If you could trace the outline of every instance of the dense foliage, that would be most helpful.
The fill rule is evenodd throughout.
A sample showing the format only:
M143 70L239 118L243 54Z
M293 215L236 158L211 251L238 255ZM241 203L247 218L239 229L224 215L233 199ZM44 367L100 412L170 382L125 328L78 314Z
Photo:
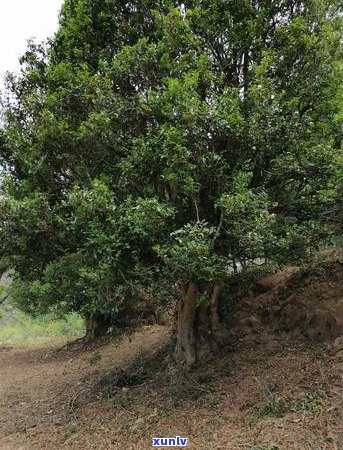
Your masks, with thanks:
M0 255L16 276L14 296L26 311L62 310L112 318L108 323L122 327L136 322L142 291L163 302L172 295L166 285L177 288L179 303L177 359L192 365L207 340L219 346L224 336L216 309L220 290L231 271L252 267L257 261L283 264L306 256L322 243L341 233L342 209L342 18L339 1L195 0L178 4L171 1L65 0L57 33L46 46L31 43L21 61L21 75L8 75L3 128L0 137L0 151L5 174L1 204Z

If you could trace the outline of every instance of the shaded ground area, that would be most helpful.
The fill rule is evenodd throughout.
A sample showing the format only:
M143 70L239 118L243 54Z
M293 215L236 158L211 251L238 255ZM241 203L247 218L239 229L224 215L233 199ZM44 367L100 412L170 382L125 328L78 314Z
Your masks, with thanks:
M0 450L81 450L150 449L152 437L172 437L177 435L190 438L188 448L196 449L261 450L343 450L343 353L340 338L322 341L307 331L314 324L309 320L304 326L286 319L295 316L294 309L286 315L287 305L297 302L301 311L310 310L310 291L316 306L312 310L327 306L323 299L327 299L331 309L340 304L343 297L341 266L337 264L321 276L317 273L299 275L296 270L290 269L263 281L248 298L240 298L241 307L237 315L235 331L236 347L228 348L220 357L206 363L195 372L185 374L176 371L170 356L172 346L170 329L156 325L143 328L120 342L104 341L97 346L85 348L79 343L65 347L50 347L42 349L0 349Z
M128 338L117 347L110 343L94 352L57 352L52 349L29 351L2 350L0 354L1 374L0 410L1 424L0 450L63 449L145 449L150 447L152 436L187 435L190 440L189 449L309 449L340 449L343 439L342 360L329 356L322 347L294 344L264 336L260 344L229 354L195 374L182 377L170 369L170 373L159 374L153 356L148 367L140 366L142 352L155 352L168 341L168 330L158 327L152 327L136 334L130 343ZM126 377L123 369L138 358ZM160 355L155 356L164 365L168 364Z

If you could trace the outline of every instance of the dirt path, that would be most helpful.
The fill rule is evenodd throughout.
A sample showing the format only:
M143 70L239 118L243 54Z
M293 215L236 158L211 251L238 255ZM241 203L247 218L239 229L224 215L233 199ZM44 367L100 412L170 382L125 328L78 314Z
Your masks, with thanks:
M31 450L36 448L45 450L61 448L62 442L56 441L49 443L49 439L55 439L61 429L65 430L75 417L75 409L80 400L85 401L94 400L92 387L107 374L124 367L139 355L161 345L168 335L168 330L157 326L152 328L148 327L137 333L131 338L127 337L118 345L111 343L94 350L82 350L78 347L69 349L51 347L40 349L0 349L0 450Z
M267 334L258 336L234 353L228 353L210 365L214 382L214 389L189 377L187 385L171 372L167 382L160 378L152 379L150 375L137 385L130 379L125 385L125 375L113 394L110 381L136 358L156 352L169 341L169 332L167 328L152 326L126 338L118 345L112 342L96 348L86 350L77 346L59 350L53 347L42 349L0 349L0 450L143 450L151 448L152 436L187 436L189 440L188 448L199 450L343 450L343 371L342 360L330 358L321 348L294 344Z

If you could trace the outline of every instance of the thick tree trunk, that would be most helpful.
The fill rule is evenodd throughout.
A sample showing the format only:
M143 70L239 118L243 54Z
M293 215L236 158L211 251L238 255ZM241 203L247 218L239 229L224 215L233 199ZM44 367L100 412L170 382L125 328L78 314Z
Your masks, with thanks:
M220 320L219 313L219 299L221 288L219 285L214 285L211 292L210 302L209 306L210 312L209 319L210 317L210 328L212 339L211 338L212 345L216 346L216 349L224 344L227 339L228 335L227 329L225 329Z
M178 363L189 368L212 353L217 352L225 342L227 338L227 333L220 321L218 310L219 297L221 290L220 285L208 285L202 289L197 285L192 283L182 286L182 299L179 303L178 308L177 337L177 341L175 351L175 358Z
M110 317L104 315L98 314L90 314L85 316L86 335L85 337L87 341L92 341L98 338L106 335L111 325L111 321Z
M182 299L179 303L178 308L177 341L175 352L175 358L178 364L184 364L189 367L193 365L196 360L195 337L195 328L196 302L198 291L196 284L191 283L188 285L182 285Z

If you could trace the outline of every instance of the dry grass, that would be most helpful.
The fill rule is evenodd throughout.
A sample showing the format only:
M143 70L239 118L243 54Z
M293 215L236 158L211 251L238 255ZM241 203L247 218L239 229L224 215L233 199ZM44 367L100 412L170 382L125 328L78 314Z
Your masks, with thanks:
M267 335L263 336L260 343L239 350L212 361L194 373L184 374L175 370L168 357L169 333L167 328L154 326L140 331L130 338L125 338L119 345L109 341L96 349L65 348L62 352L52 348L36 350L1 350L0 355L0 415L1 419L0 449L19 450L80 450L149 449L152 436L187 436L190 440L189 449L261 450L340 450L343 436L342 361L330 358L320 345L309 346L300 342L296 344Z

